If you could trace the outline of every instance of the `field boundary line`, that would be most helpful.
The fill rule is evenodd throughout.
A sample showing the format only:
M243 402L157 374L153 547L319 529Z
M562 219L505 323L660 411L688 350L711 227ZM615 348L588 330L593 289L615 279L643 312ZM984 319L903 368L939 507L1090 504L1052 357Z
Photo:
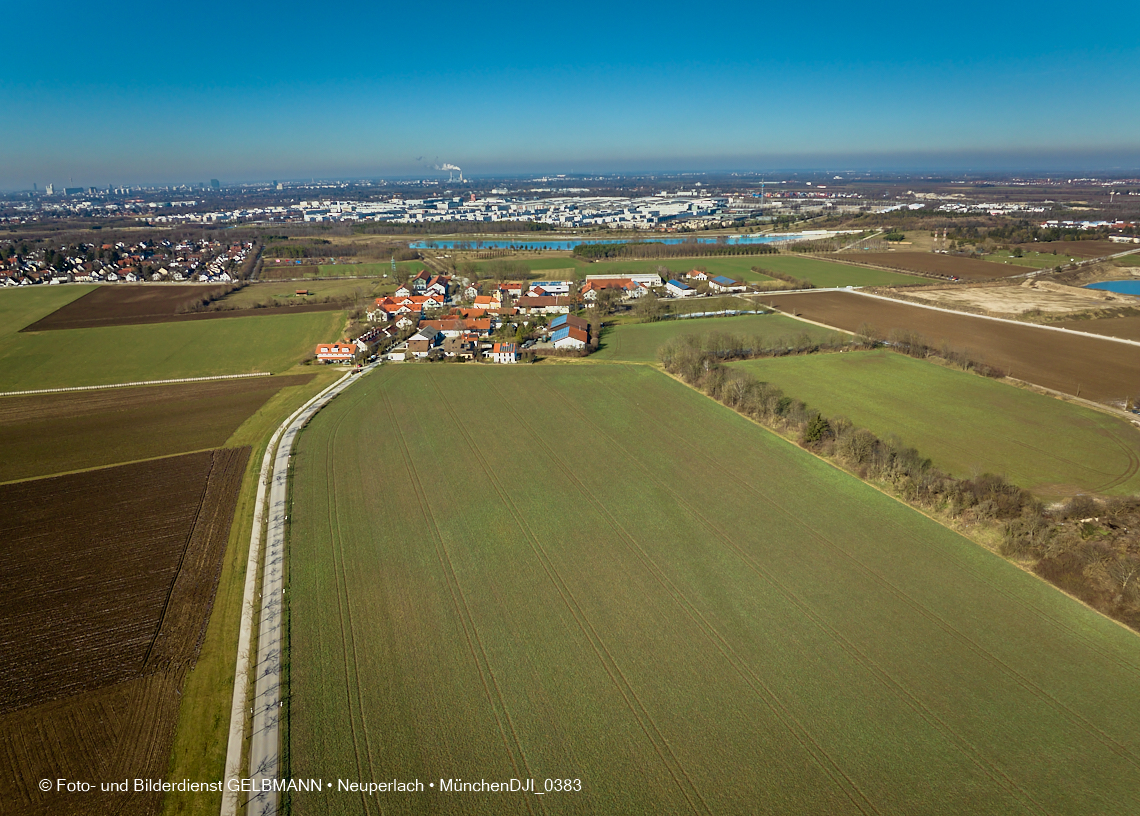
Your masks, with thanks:
M223 772L227 781L240 776L246 728L245 723L250 687L250 653L253 630L254 602L262 556L269 476L279 442L286 429L307 409L329 395L331 391L352 375L348 373L322 390L299 408L278 426L267 445L259 472L242 604L242 610L235 667L234 684L226 758ZM238 805L237 792L224 792L219 816L236 816Z
M863 562L857 557L774 502L760 488L745 484L745 489L757 495L804 529L809 534L849 560L857 567L886 587L901 601L970 650L1000 669L1026 691L1059 714L1072 725L1096 738L1111 751L1133 765L1140 766L1140 760L1130 747L1102 729L1083 715L1071 709L1048 690L1013 666L1007 663L993 651L972 639L954 624L912 596L874 568ZM698 455L703 455L700 448L682 439ZM818 459L842 472L836 465L816 455ZM891 496L904 506L917 510L901 500ZM648 414L645 409L639 407L640 412ZM788 444L793 445L792 441L784 439ZM926 516L937 523L937 519Z
M520 760L528 775L532 773L520 738L511 718L508 706L493 670L489 655L479 635L474 616L462 587L433 510L403 432L386 392L384 398L385 406L400 443L402 456L410 476L409 482L413 488L422 515L432 531L437 555L469 650L474 661L487 699L500 732L509 761L518 774ZM529 797L524 799L529 812L534 813L534 804ZM433 385L439 390L433 378L429 375ZM456 417L457 428L463 429ZM502 708L502 719L498 709Z
M688 791L676 774L681 773L707 812L712 813L707 801L673 750L669 740L661 732L649 711L587 615L585 611L555 566L553 561L513 501L495 476L495 472L461 421L436 380L431 378L432 383L440 397L441 403L449 413L505 506L528 541L540 564L598 657L603 667L662 761L666 769L674 779L692 810L698 811ZM662 752L662 748L650 733L651 728L677 767L672 767ZM501 392L492 384L492 388L501 396Z
M571 465L549 445L504 397L504 402L522 425L563 469L568 479L609 525L636 560L640 561L647 571L744 680L795 739L861 812L867 812L859 802L859 797L876 813L881 813L872 800L827 752L787 707L777 694L749 667L747 662L668 574L627 530L587 485L574 473ZM577 408L569 407L570 411L610 440L615 441ZM648 469L627 450L618 445L632 461L636 461L644 471ZM847 781L850 790L837 779L833 771ZM664 488L687 506L685 500L669 489ZM492 384L493 389L503 398L502 392ZM828 761L822 762L816 751ZM851 789L859 796L852 796Z
M774 429L728 406L717 402L746 421L801 451L810 455L834 469L854 478L891 500L916 512L954 534L960 536L977 548L1015 567L1114 625L1135 636L1136 632L1121 622L1094 608L1078 597L1057 586L1050 583L1021 565L1002 556L919 506L911 504L877 484L861 478L835 461L826 458L813 451L801 447ZM1061 622L1044 610L1018 597L946 552L934 551L938 557L955 565L1004 596L1082 642L1105 659L1127 669L1140 671L1140 664L1133 664L1115 654L1107 654L1080 632ZM669 378L707 398L713 399L674 375L664 371L659 365L648 365ZM1051 392L1061 397L1072 398L1060 392ZM1025 383L1037 388L1035 384ZM899 522L893 522L898 528Z
M97 390L153 385L208 381L215 380L248 378L273 376L271 372L257 372L253 373L156 380L140 381L110 384L15 391L0 392L0 397Z
M372 779L377 778L374 766L363 701L359 654L357 649L350 602L343 540L341 530L339 506L336 500L336 479L333 461L337 437L348 414L344 411L327 440L325 448L325 478L328 501L327 509L330 526L330 546L334 579L337 589L337 607L344 661L348 718L358 773L364 778L363 765L360 754L360 744L352 710L353 682L350 678L349 647L351 643L351 671L355 684L356 702L360 720L364 752ZM369 799L363 789L360 793L364 813L369 813ZM384 809L377 800L377 811L382 814Z
M892 303L937 311L960 316L994 321L1024 327L1055 331L1082 337L1097 339L1140 347L1140 341L1126 339L1080 331L1052 325L1031 323L1005 318L969 313L932 305L911 302L885 296L856 289L842 291L849 291L855 294Z
M781 581L689 501L652 473L622 445L599 428L598 432L640 465L661 488L672 495L707 529L718 538L750 569L771 585L830 638L872 677L906 704L922 719L938 731L986 776L1015 796L1019 795L1043 814L1048 810L1015 780L984 754L981 748L959 733L905 684L898 680L847 636L830 624L792 589ZM818 531L806 524L760 489L745 482L744 488L805 531L808 535L845 556L859 567L890 587L895 594L932 616L923 606L896 588L884 578ZM866 795L820 745L820 750L861 795ZM697 445L688 444L690 448L707 461L709 457ZM642 413L651 416L646 410L638 406ZM868 800L872 808L878 809Z

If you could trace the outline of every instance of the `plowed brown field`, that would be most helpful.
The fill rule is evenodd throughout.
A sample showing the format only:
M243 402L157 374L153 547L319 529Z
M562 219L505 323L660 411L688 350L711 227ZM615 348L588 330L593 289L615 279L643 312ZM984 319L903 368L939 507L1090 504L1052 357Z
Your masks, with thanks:
M1053 324L1064 328L1112 337L1140 341L1140 317L1121 317L1099 319L1066 321Z
M229 287L223 286L179 284L113 284L99 287L21 330L27 332L187 321L256 315L291 314L304 312L331 311L343 308L341 303L318 303L290 306L194 312L179 312L206 297L220 293Z
M1029 325L1018 325L961 314L955 314L845 292L823 292L763 297L761 302L820 323L855 332L864 324L872 325L884 338L894 328L919 332L932 346L939 347L946 340L954 350L968 350L973 358L1005 371L1015 378L1066 393L1104 402L1121 401L1140 392L1140 348L1097 338L1077 336Z
M957 277L964 280L985 280L1011 276L1025 273L1028 269L1011 264L1001 264L969 258L925 252L887 252L885 253L848 253L836 255L835 260L845 260L918 273L948 277Z
M1058 263L1067 262L1069 257L1083 259L1101 257L1122 252L1134 247L1134 245L1122 244L1109 241L1091 241L1062 241L1029 243L1021 245L1024 249L1041 253L1048 253L1056 249L1058 254Z
M249 456L249 448L206 452L0 487L0 636L5 658L0 664L0 744L11 748L0 752L0 801L21 813L153 813L159 799L152 797L41 793L36 784L44 777L112 781L140 775L140 769L163 774L175 725L182 674L196 661L211 609L240 482Z
M314 375L297 375L0 398L0 483L223 446L231 434L279 389L307 384Z

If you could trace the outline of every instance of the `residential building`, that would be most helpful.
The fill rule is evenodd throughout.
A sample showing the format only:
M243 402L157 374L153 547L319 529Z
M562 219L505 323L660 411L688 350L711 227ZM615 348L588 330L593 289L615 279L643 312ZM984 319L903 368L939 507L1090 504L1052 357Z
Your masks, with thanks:
M316 348L316 357L318 361L324 363L347 362L351 362L358 350L355 344L346 341L342 343L330 343L318 344Z
M491 357L492 361L496 363L517 363L520 358L520 352L517 344L512 342L507 343L495 343L492 348Z

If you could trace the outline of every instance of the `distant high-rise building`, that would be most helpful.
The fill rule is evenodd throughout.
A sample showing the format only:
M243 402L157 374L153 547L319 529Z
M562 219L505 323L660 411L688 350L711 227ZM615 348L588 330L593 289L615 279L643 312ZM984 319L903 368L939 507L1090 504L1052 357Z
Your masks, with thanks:
M45 191L46 195L54 195L54 185L49 182L46 186Z
M276 190L283 190L283 184L279 182L275 182L275 186Z
M211 179L209 184L212 189L220 189L220 183L218 179Z

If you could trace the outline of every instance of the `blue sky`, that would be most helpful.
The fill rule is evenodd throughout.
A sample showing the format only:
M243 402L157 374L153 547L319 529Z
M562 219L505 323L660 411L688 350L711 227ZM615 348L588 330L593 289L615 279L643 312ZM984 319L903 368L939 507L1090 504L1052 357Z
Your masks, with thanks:
M1118 4L1081 15L1072 4L967 1L949 5L885 2L872 4L658 3L639 6L609 2L525 3L236 3L160 4L112 1L105 3L20 4L5 17L9 32L26 32L0 78L0 188L29 188L32 183L89 184L428 174L432 162L452 162L472 174L799 168L1140 168L1140 4Z

